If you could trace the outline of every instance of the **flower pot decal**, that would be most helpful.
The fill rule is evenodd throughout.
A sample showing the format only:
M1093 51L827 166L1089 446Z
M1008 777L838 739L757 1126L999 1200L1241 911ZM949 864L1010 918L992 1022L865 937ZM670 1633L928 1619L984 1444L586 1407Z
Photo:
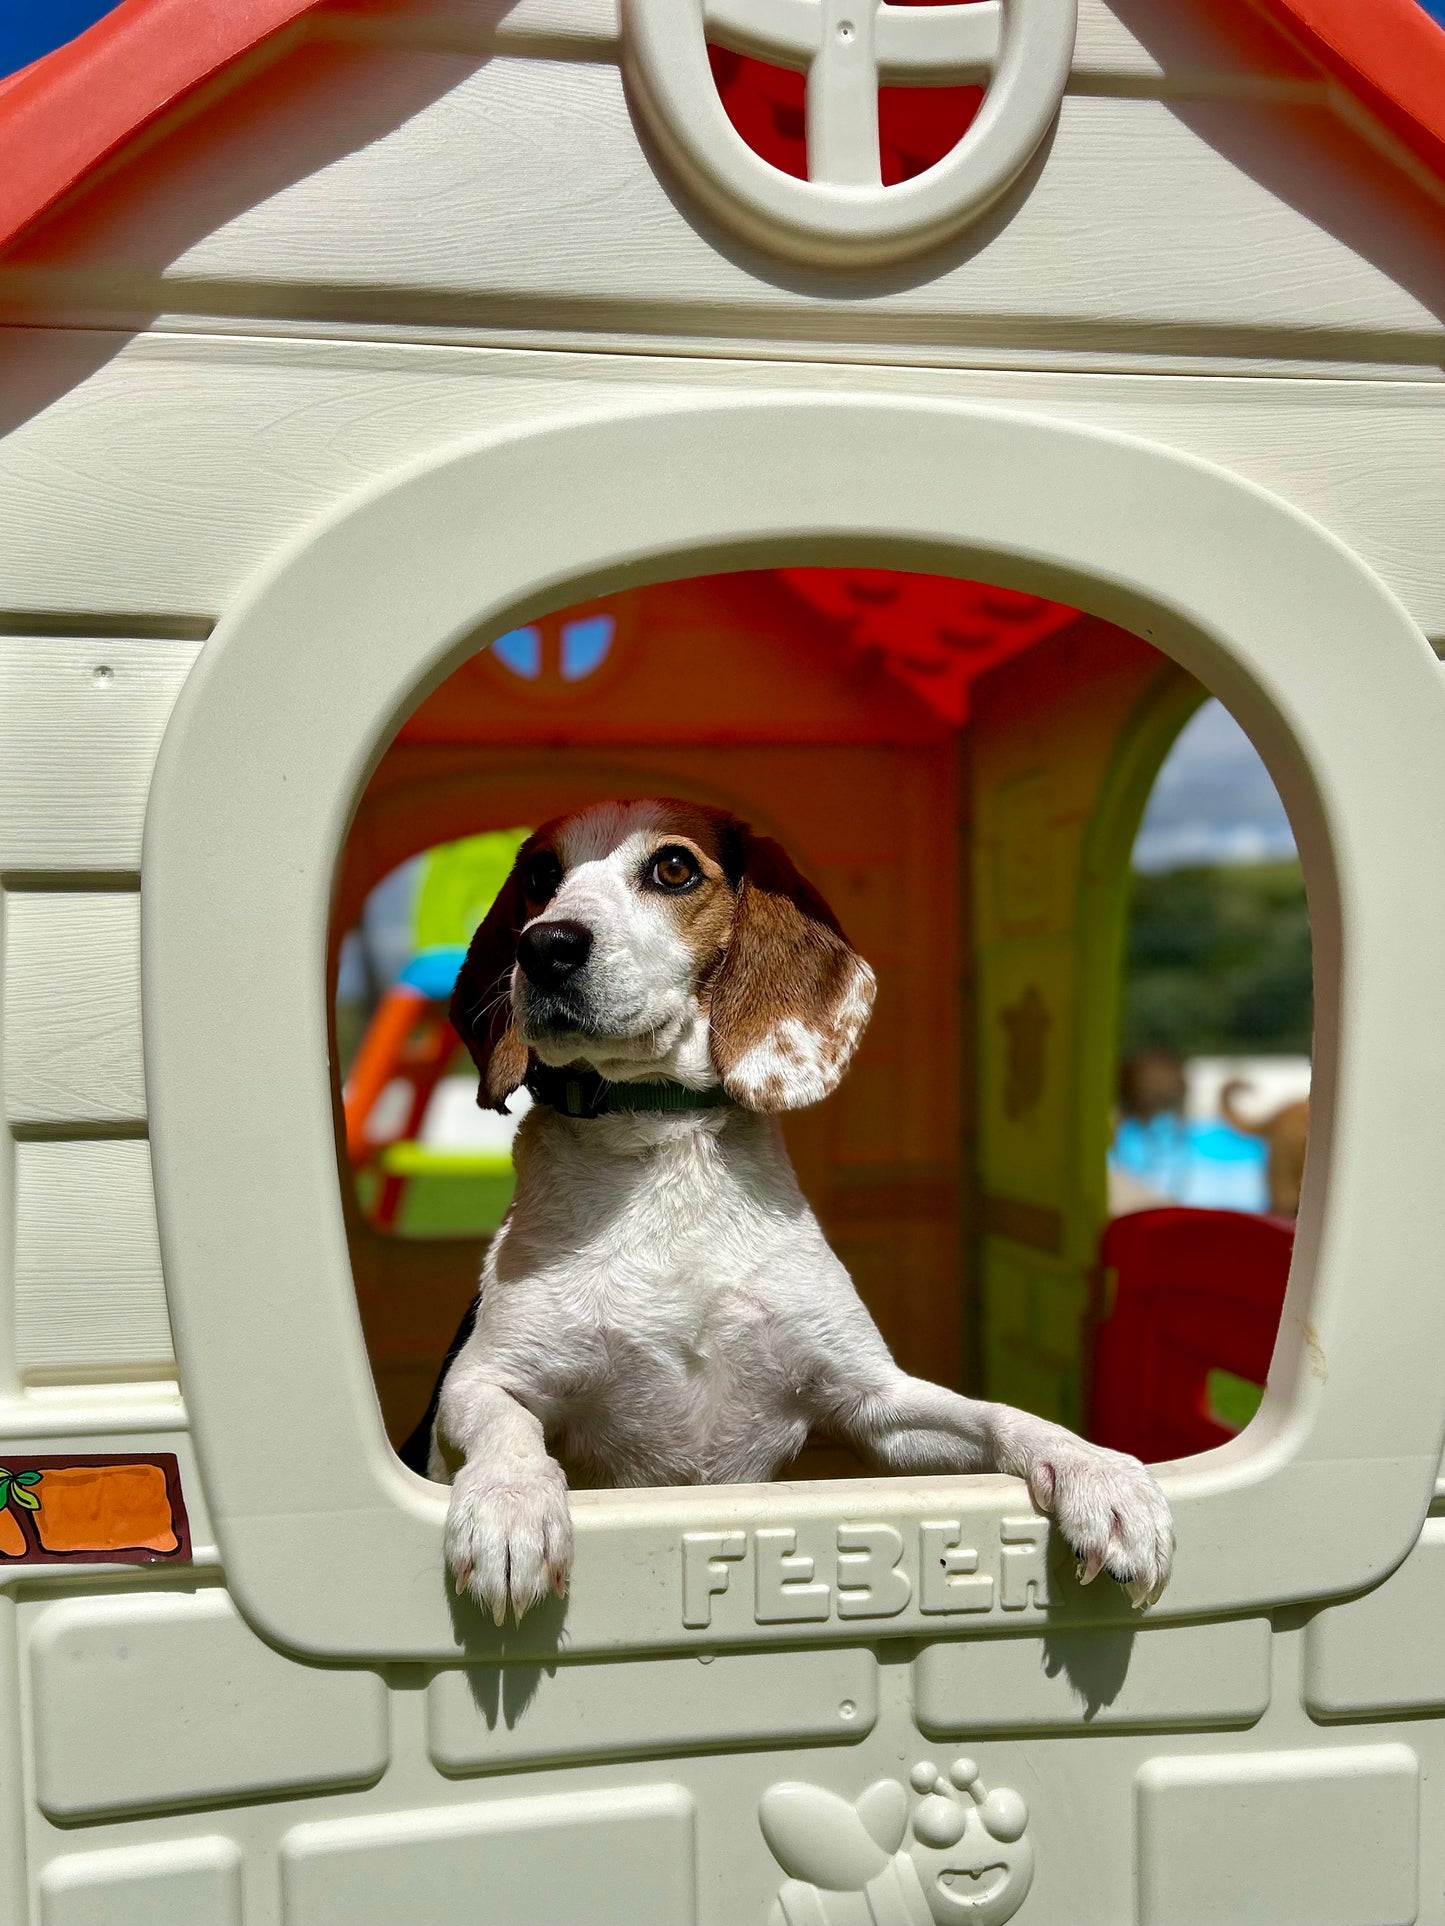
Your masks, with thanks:
M175 1455L160 1453L144 1456L104 1457L75 1454L65 1457L28 1458L0 1467L0 1561L147 1563L166 1559L189 1560L191 1541Z

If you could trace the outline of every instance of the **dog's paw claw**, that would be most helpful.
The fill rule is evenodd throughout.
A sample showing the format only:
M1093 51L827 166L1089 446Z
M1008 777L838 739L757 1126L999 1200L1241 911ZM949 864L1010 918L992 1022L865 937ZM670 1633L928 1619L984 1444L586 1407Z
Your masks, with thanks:
M518 1620L551 1591L564 1596L572 1558L572 1533L565 1480L559 1468L498 1480L466 1466L454 1479L446 1532L446 1556L459 1595L469 1596L501 1627L510 1608Z
M1016 1439L1016 1448L1026 1460L1028 1484L1037 1504L1048 1514L1075 1555L1077 1582L1086 1586L1105 1570L1125 1589L1134 1607L1142 1612L1157 1601L1168 1583L1174 1550L1174 1531L1167 1502L1150 1472L1136 1459L1052 1430L1031 1452L1029 1439Z

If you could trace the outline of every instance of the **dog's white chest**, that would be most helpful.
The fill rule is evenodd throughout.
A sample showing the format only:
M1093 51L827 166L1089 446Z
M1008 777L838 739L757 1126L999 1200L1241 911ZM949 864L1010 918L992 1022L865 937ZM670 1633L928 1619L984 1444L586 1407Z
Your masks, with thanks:
M577 1350L592 1360L586 1383L569 1385L547 1414L548 1428L576 1481L615 1484L674 1484L764 1477L791 1447L795 1426L787 1421L787 1373L769 1311L750 1291L725 1285L704 1293L695 1278L680 1287L655 1286L647 1293L622 1290L611 1315L587 1331L573 1331Z
M761 1121L741 1117L726 1133L662 1141L654 1155L639 1158L581 1155L590 1140L566 1137L549 1121L527 1146L516 1208L489 1261L478 1334L508 1383L520 1378L574 1484L669 1484L767 1477L802 1439L790 1385L796 1373L796 1345L789 1342L788 1284L797 1265L798 1230L814 1224Z

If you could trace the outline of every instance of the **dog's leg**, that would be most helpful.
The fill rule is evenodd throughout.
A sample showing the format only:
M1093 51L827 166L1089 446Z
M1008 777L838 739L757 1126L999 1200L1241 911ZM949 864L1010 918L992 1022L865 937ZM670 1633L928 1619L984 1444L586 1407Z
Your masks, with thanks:
M459 1594L468 1593L502 1625L509 1602L518 1620L550 1590L564 1593L572 1562L572 1533L565 1474L546 1449L543 1427L537 1417L504 1390L454 1367L441 1391L438 1430L466 1459L452 1481L445 1545L446 1558Z
M823 1420L878 1467L897 1473L1000 1472L1023 1477L1038 1508L1050 1516L1079 1559L1081 1579L1087 1584L1103 1569L1126 1588L1134 1604L1141 1609L1157 1600L1167 1583L1174 1550L1174 1533L1168 1505L1154 1478L1136 1458L1088 1443L1062 1427L1005 1405L976 1401L898 1371L842 1409L827 1413Z

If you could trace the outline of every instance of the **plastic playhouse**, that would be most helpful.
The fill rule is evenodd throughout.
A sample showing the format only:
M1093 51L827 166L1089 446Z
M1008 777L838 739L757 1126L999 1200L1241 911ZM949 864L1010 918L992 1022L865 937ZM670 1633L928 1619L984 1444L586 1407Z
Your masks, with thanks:
M1445 863L1444 389L1445 37L1410 0L983 0L941 5L811 0L127 0L94 30L0 86L0 935L0 1215L0 1917L51 1926L387 1926L416 1921L583 1926L1064 1926L1392 1926L1445 1918L1445 1522L1444 1231L1433 1205L1445 1140L1445 1037L1437 1019ZM799 1177L902 1363L1161 1458L1181 1544L1172 1586L1146 1618L1076 1573L1011 1480L873 1479L822 1455L773 1486L579 1492L570 1596L499 1630L448 1594L440 1550L446 1495L398 1462L509 1189L505 1120L462 1121L443 1006L458 950L527 825L623 792L723 802L785 839L879 972L878 1016L838 1096L787 1126ZM1108 1221L1105 1171L1130 844L1162 756L1207 691L1248 729L1287 804L1309 891L1317 1002L1308 1166L1298 1221L1177 1209ZM347 938L376 888L416 859L403 965L359 1037L340 1033Z

